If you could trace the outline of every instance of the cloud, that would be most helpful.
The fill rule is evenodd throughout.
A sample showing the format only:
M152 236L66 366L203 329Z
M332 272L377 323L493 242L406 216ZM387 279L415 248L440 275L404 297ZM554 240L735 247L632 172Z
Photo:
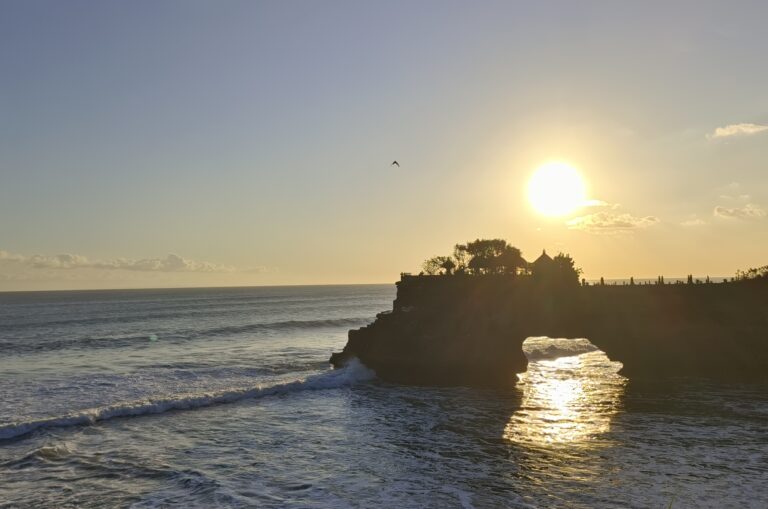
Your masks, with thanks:
M0 262L5 261L19 261L23 259L23 257L22 256L13 254L3 250L0 250Z
M697 226L706 224L707 223L703 220L699 218L692 218L679 223L683 226Z
M233 267L187 259L174 254L170 254L163 258L154 258L136 259L120 258L102 261L93 261L84 256L72 254L42 255L38 254L26 256L0 250L0 263L7 263L20 265L36 269L89 269L120 270L150 272L191 272L214 273L229 273L238 271Z
M103 262L92 263L93 268L125 270L155 272L233 272L236 270L232 267L190 260L174 254L170 254L163 258L151 258L135 260L127 259L120 259Z
M721 194L718 198L725 200L732 200L746 202L750 200L751 199L751 195L747 194L733 195Z
M654 216L637 217L627 213L616 214L608 212L599 212L578 217L565 222L570 229L576 229L586 231L590 233L604 233L609 234L614 233L625 232L648 227L660 222L658 218Z
M761 218L766 216L766 211L762 208L752 203L748 203L742 207L735 207L733 208L721 206L715 206L713 213L717 217L730 218L746 219L755 218Z
M620 204L616 203L610 203L602 200L594 199L590 199L582 203L581 206L587 208L599 208L616 209L620 207Z
M717 189L720 193L718 199L733 202L738 202L747 203L751 202L752 196L749 194L745 193L744 187L738 182L732 182Z
M714 132L707 135L707 139L718 139L734 137L750 136L764 131L768 131L768 126L764 125L749 123L741 123L739 124L732 124L722 127L716 128Z

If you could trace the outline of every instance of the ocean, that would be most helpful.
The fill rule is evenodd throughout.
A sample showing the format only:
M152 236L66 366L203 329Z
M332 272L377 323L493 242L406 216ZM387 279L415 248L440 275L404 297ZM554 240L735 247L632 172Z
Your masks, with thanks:
M515 388L504 390L414 387L385 383L360 363L333 372L328 365L329 355L345 346L347 330L370 323L378 312L390 309L396 292L393 285L0 293L0 507L39 508L95 507L500 508L768 508L768 387L764 384L726 384L694 379L629 381L617 373L620 366L584 339L529 338L523 346L531 363Z

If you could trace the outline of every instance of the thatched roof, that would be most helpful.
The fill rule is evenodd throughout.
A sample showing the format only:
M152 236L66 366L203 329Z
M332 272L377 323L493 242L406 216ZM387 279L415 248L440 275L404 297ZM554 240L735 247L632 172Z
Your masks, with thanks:
M553 260L548 254L547 256L546 250L543 250L542 254L533 262L530 264L535 266L545 264L550 264L554 261Z

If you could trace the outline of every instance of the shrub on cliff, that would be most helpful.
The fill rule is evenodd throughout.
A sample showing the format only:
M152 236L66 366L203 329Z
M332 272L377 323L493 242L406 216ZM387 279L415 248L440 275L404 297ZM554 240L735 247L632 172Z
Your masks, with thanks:
M745 280L768 279L768 265L760 267L747 269L746 271L738 270L736 273L736 280L742 281Z

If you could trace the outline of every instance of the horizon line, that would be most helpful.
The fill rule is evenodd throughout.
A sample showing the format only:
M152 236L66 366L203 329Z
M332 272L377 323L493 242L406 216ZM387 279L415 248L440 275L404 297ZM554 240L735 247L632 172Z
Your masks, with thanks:
M297 283L260 285L224 285L202 286L137 287L115 288L87 288L53 289L15 290L0 290L0 294L71 292L125 291L177 290L227 289L242 288L270 288L293 287L320 287L343 286L377 286L394 285L398 281L393 282L361 283L319 283L303 284ZM655 276L603 277L604 281L629 281L631 277L637 281L656 280L659 275ZM731 280L736 276L713 276L709 275L699 276L693 275L694 279L698 277L714 279ZM688 276L661 276L666 279L675 280L685 280ZM588 282L600 282L600 277L583 279Z

